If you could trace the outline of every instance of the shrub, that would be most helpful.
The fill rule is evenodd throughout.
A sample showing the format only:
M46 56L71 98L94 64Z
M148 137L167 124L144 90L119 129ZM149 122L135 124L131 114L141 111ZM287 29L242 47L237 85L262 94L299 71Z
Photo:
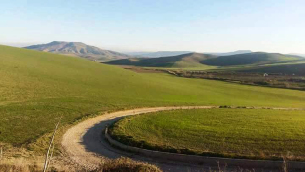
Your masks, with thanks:
M223 105L221 106L218 107L220 108L231 108L231 106Z
M130 159L126 158L120 158L118 159L112 160L108 160L104 163L100 165L100 167L95 171L98 172L162 172L159 168L153 165L146 163L134 161Z

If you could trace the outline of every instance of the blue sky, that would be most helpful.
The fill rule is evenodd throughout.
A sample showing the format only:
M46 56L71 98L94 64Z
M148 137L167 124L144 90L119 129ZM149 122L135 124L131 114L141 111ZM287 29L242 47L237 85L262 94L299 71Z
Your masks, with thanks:
M195 0L127 0L52 0L46 2L33 0L17 0L11 1L1 0L0 11L0 43L4 44L17 45L37 43L46 43L54 40L63 41L79 41L102 48L120 51L139 51L184 50L202 52L222 52L246 49L257 51L292 53L305 53L305 0L299 0Z

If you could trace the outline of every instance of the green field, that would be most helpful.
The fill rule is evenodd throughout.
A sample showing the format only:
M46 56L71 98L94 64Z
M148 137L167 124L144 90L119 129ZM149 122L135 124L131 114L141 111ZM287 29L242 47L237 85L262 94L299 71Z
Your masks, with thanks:
M241 54L228 56L222 56L215 58L208 59L202 62L207 65L218 66L229 66L244 65L263 64L278 63L291 62L304 61L304 58L296 56L290 55L285 55L277 53L254 52L254 53Z
M110 130L113 137L121 142L131 145L148 149L191 154L231 157L266 159L276 159L288 155L288 158L296 160L305 160L305 124L305 111L287 110L253 109L225 109L203 109L166 111L134 116L125 118L114 124Z
M181 78L162 73L138 73L118 67L85 60L80 58L66 56L54 54L4 46L0 46L0 138L0 142L7 143L17 146L24 145L35 142L39 138L54 129L54 125L58 120L60 116L63 116L60 126L70 124L84 117L89 116L96 115L106 111L138 107L177 105L217 105L258 106L299 107L304 107L305 101L305 92L289 90L265 88L241 85L209 80Z

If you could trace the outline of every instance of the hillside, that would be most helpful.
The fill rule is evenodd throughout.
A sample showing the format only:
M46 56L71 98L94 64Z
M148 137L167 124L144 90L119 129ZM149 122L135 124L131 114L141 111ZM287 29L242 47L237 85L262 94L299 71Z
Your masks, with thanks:
M33 151L38 151L45 148L48 143L49 139L45 139L45 134L53 131L54 125L62 115L61 126L65 126L73 123L85 117L101 114L101 112L137 107L180 105L217 105L258 106L299 107L303 107L305 102L305 93L301 91L288 90L240 85L211 80L182 78L162 73L138 73L114 66L97 63L82 59L55 54L5 46L0 46L0 123L0 142L12 144L16 146L21 145L29 145Z
M106 61L120 59L130 58L130 56L120 53L112 51L102 49L79 42L68 42L58 41L54 41L46 44L32 45L24 48L29 49L36 50L54 53L61 54L76 56L82 57L88 59L88 60L99 61Z
M138 59L134 58L130 59L118 60L107 62L107 64L122 65L130 65L148 67L162 67L175 68L196 67L205 66L201 63L205 60L209 59L216 58L216 56L207 54L193 53L187 53L189 54L185 54L176 56L165 57L155 58L140 58Z
M167 57L172 56L176 56L186 54L193 53L195 52L189 51L158 51L156 52L134 52L126 53L126 54L138 57L150 58ZM237 51L221 53L215 52L212 53L206 52L202 54L209 54L219 56L225 56L241 54L251 53L253 51L249 50L237 50Z
M256 52L254 53L240 54L236 55L226 56L220 56L216 58L212 59L208 59L203 62L203 63L207 65L218 66L227 66L240 65L259 64L273 63L284 62L289 62L293 61L304 60L304 58L297 56L290 55L286 55L275 53Z
M256 52L254 53L238 54L234 55L224 56L218 56L210 54L192 53L185 54L176 56L165 57L155 58L133 58L120 60L116 60L107 62L107 64L122 65L129 65L147 67L155 67L178 68L195 68L210 69L214 66L225 66L248 65L257 65L266 64L285 63L290 62L305 61L305 59L301 57L292 55L286 55L275 53L270 53Z
M261 66L249 69L241 69L237 71L246 72L263 73L273 73L290 75L294 75L305 76L305 60L304 63L288 64L271 65L265 66Z

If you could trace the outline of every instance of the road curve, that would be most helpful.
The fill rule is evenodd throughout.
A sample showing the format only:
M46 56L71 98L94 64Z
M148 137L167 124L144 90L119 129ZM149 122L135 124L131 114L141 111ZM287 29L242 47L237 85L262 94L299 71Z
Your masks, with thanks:
M217 108L220 106L179 106L175 107L164 107L142 108L135 109L131 110L127 110L104 114L81 122L67 130L63 136L61 144L65 152L70 159L71 160L86 169L91 170L96 169L103 159L108 158L112 159L122 157L128 157L135 160L142 161L154 164L160 167L164 171L176 171L174 172L183 171L204 171L212 169L218 169L218 166L213 167L207 166L190 164L167 161L161 160L157 160L148 158L132 153L126 152L116 149L112 147L107 143L103 137L102 132L108 125L126 116L141 114L160 111L180 109L204 109ZM267 108L270 109L280 109L285 110L289 109L298 110L302 110L304 109L286 108ZM227 167L226 170L229 171L234 171L237 169L233 167L231 169Z

